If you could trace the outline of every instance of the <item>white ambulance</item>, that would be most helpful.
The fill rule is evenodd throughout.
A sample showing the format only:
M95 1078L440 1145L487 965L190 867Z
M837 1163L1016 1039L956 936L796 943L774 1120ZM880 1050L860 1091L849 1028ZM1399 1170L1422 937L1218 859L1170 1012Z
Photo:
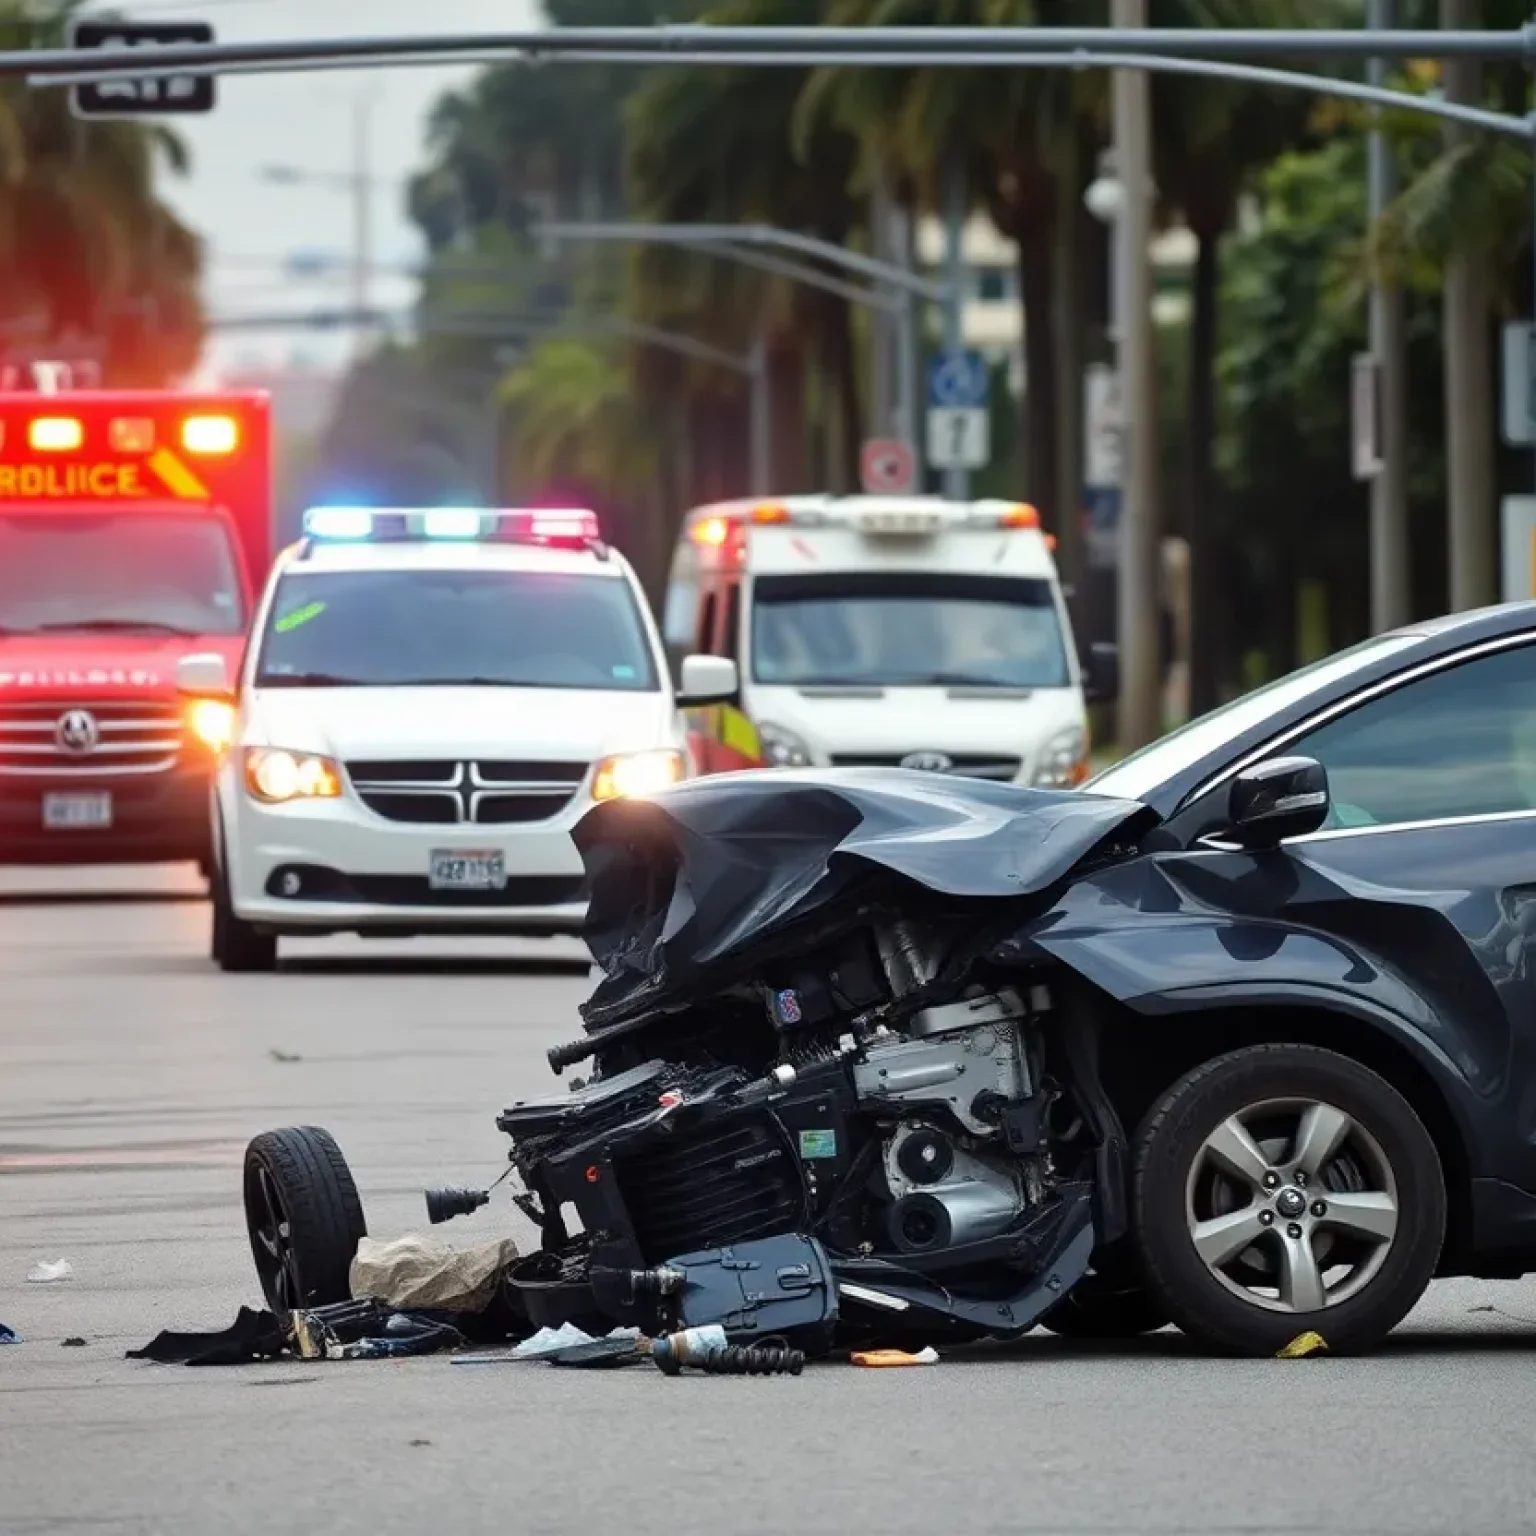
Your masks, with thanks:
M687 514L675 553L662 623L672 654L703 653L736 660L742 687L738 703L697 711L691 716L695 757L707 773L750 767L883 765L938 771L1044 787L1074 787L1089 775L1085 681L1049 540L1031 506L1007 501L954 502L932 497L808 495L707 505ZM1115 686L1112 651L1095 656L1095 698L1112 696Z

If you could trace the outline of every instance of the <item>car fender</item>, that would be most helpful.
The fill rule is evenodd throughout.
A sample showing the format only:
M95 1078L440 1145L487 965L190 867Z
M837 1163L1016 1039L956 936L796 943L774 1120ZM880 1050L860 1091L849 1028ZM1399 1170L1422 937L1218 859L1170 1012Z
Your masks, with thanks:
M1437 1086L1471 1156L1476 1156L1475 1122L1485 1103L1506 1090L1507 1035L1462 1029L1402 974L1347 937L1283 917L1235 913L1192 902L1155 859L1143 858L1077 882L1046 912L996 951L995 958L1022 960L1030 950L1060 964L1149 1022L1216 1008L1302 1006L1344 1015L1376 1030L1407 1053Z

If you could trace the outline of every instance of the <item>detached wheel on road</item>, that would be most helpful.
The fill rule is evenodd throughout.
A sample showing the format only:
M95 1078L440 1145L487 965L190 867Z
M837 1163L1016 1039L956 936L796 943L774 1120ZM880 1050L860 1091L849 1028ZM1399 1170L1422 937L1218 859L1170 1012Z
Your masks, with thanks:
M350 1300L349 1269L359 1243L367 1233L360 1195L343 1153L330 1133L317 1127L294 1127L265 1132L249 1142L244 1163L244 1203L252 1252L263 1294L272 1312L282 1319L295 1310Z
M1377 1346L1421 1298L1435 1272L1444 1238L1447 1205L1442 1168L1430 1135L1405 1099L1377 1074L1338 1054L1300 1045L1264 1045L1235 1050L1188 1073L1155 1104L1138 1133L1135 1170L1136 1229L1149 1293L1186 1334L1224 1353L1270 1357L1304 1331L1319 1333L1332 1353L1356 1353Z
M226 972L271 972L277 968L277 940L274 935L262 933L233 913L227 871L221 862L213 871L211 878L212 927L210 949L211 958Z

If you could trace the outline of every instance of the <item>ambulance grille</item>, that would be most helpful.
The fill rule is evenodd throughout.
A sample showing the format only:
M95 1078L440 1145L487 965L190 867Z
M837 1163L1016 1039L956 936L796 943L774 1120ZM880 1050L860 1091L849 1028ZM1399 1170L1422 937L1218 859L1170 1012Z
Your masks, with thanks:
M95 778L164 772L173 768L183 749L183 716L177 703L167 700L113 700L100 702L52 698L30 698L0 704L0 775Z

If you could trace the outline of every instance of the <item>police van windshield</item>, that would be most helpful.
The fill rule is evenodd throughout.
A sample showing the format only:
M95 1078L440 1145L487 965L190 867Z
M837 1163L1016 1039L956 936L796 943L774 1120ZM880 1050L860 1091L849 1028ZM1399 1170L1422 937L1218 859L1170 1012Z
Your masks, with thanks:
M131 510L89 513L51 509L0 512L0 634L111 631L197 635L236 635L243 631L246 615L230 529L222 519Z
M628 583L616 578L535 571L414 569L290 572L283 577L266 624L255 679L257 687L470 686L656 691L659 685L651 647Z
M1061 688L1071 683L1067 651L1051 585L1046 579L919 573L853 573L757 577L752 590L751 668L759 683L798 686L966 686L1012 688Z

